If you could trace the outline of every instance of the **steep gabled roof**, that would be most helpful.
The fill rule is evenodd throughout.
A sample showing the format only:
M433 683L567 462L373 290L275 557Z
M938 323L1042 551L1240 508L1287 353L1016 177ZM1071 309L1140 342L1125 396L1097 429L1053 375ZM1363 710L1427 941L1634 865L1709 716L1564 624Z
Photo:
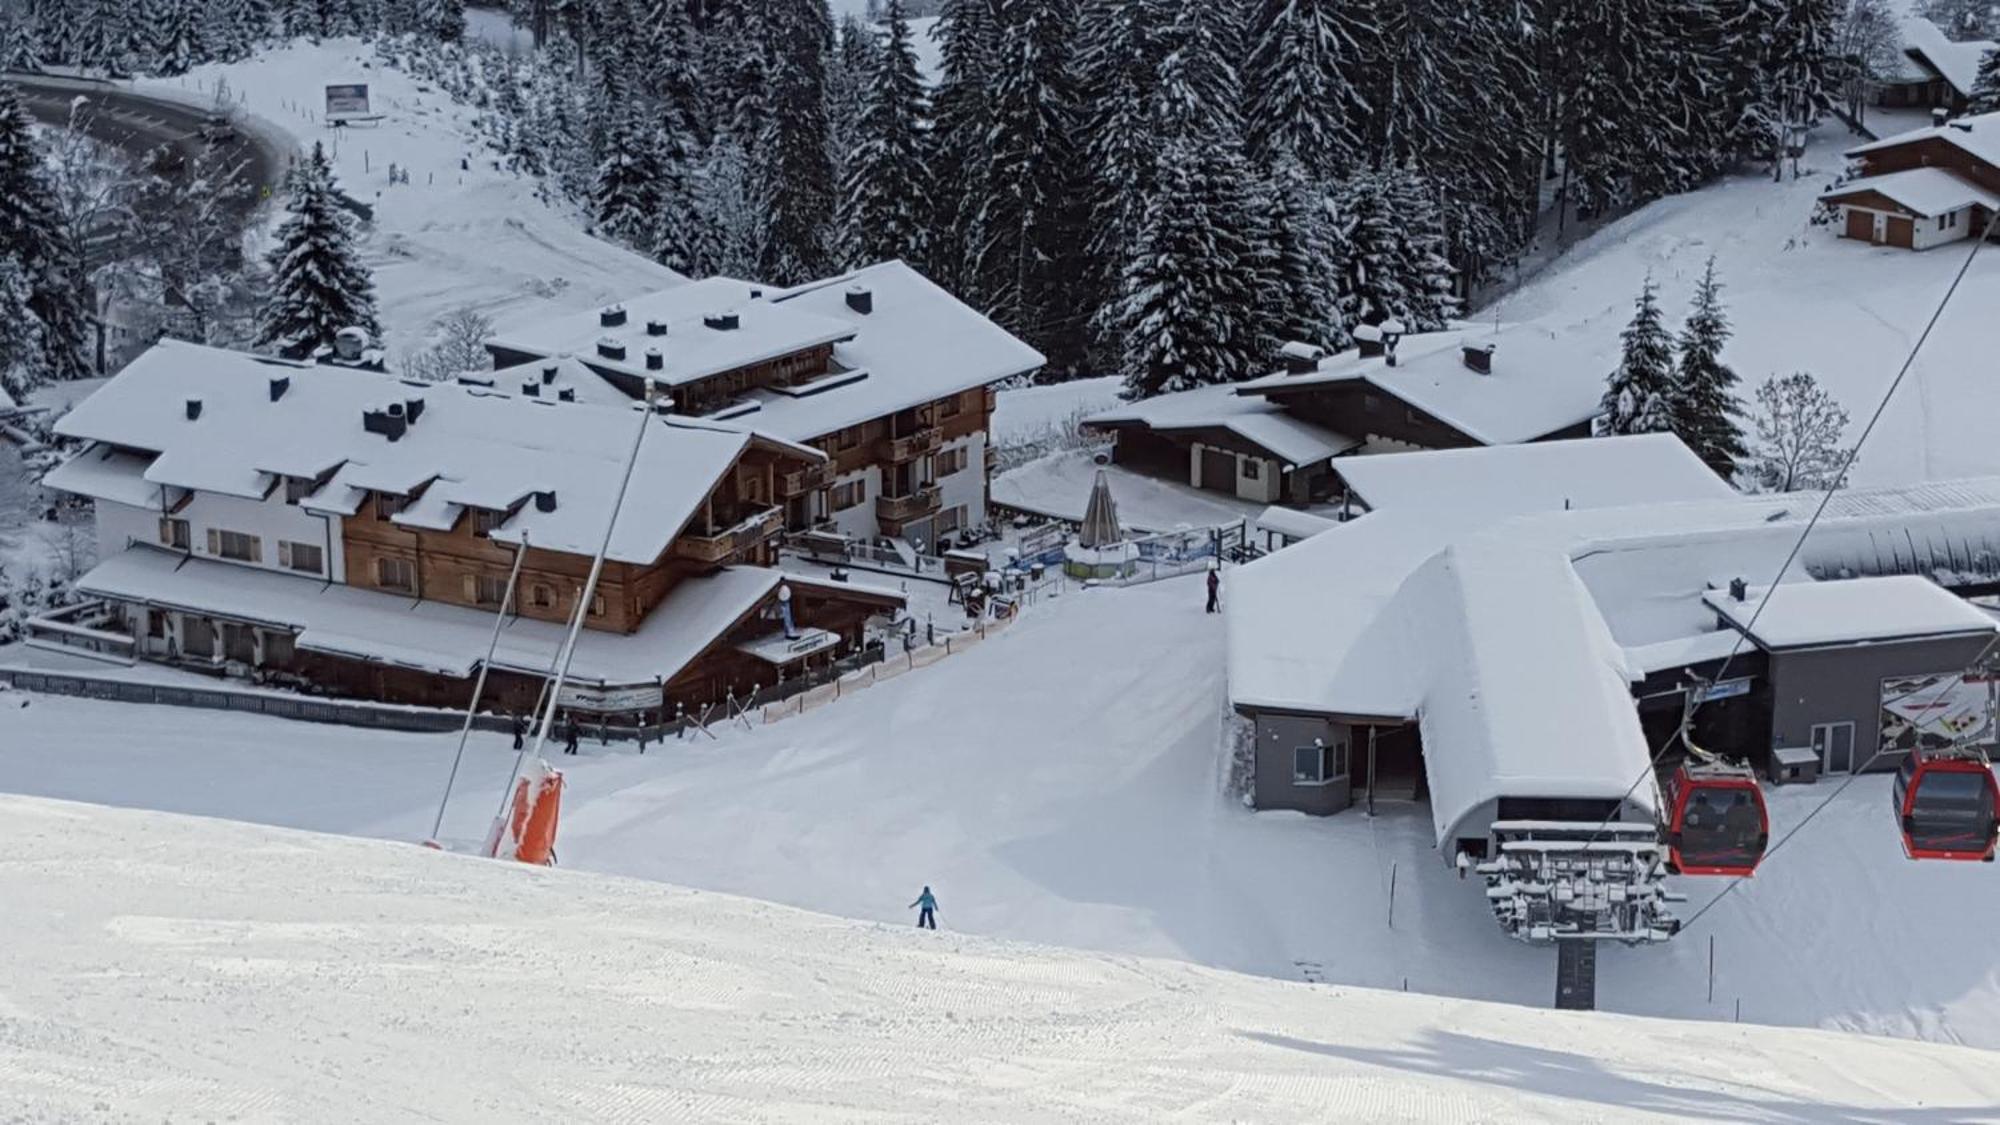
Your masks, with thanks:
M1985 164L2000 169L2000 112L1956 118L1940 126L1929 126L1897 134L1846 150L1844 156L1859 157L1923 141L1936 140L1952 145Z
M1830 202L1837 202L1865 192L1878 193L1921 217L1934 217L1975 205L2000 210L2000 196L1947 169L1936 167L1922 167L1848 181L1821 194L1820 199Z

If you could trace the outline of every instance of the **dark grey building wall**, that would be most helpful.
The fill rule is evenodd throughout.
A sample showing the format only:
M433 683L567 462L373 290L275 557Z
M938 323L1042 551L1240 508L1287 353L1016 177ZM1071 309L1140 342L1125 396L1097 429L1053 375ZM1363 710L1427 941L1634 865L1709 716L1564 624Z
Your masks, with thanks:
M1324 816L1349 808L1353 800L1353 740L1350 726L1321 717L1267 713L1258 713L1253 717L1256 743L1253 801L1259 810L1286 809ZM1344 743L1349 747L1347 775L1323 784L1303 785L1294 782L1294 749L1312 745L1316 737L1329 747Z
M1989 639L1984 635L1803 650L1783 650L1770 654L1770 687L1772 706L1771 748L1811 746L1813 725L1849 722L1854 724L1853 765L1873 771L1892 770L1900 764L1901 753L1876 754L1880 747L1882 683L1885 678L1960 671L1979 656Z

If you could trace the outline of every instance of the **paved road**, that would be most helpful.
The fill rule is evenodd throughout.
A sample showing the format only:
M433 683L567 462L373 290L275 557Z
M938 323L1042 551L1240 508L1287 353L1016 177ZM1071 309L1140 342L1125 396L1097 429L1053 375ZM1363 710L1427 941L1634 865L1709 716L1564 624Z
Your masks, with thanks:
M69 125L72 101L80 95L90 99L96 112L87 116L86 133L129 154L135 161L160 144L175 145L191 158L207 143L201 134L210 112L200 107L139 94L108 82L60 77L13 74L6 79L19 87L25 106L38 121L55 126ZM241 159L239 177L256 188L260 198L265 187L274 192L290 154L289 145L245 128L239 122L231 138L222 142L225 152Z

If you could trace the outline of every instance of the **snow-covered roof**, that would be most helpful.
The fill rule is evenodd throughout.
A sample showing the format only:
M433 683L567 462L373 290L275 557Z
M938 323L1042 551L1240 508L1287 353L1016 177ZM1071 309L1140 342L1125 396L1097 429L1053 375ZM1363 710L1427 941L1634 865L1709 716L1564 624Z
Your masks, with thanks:
M1853 180L1821 194L1821 200L1838 201L1865 192L1875 192L1899 204L1919 216L1932 217L1975 205L2000 210L2000 197L1957 173L1938 167L1922 167Z
M157 454L142 476L148 483L262 499L285 476L326 480L302 505L311 510L352 515L368 490L421 496L395 519L408 527L449 528L465 506L514 511L491 537L560 552L594 554L602 540L640 415L635 403L616 408L537 401L453 384L413 384L370 372L296 364L167 340L153 347L61 420L57 433ZM805 460L823 460L818 450L772 442L735 427L655 414L634 470L638 498L621 510L608 558L650 564L674 541L717 481L754 442ZM397 441L364 428L364 413L393 403L409 410L421 402L421 412ZM553 493L553 511L533 501L537 493ZM270 392L276 379L290 380L274 401ZM200 403L197 419L186 417L190 401Z
M2000 112L1958 117L1940 126L1929 126L1897 134L1846 150L1845 156L1858 157L1927 140L1941 140L1957 147L1986 164L2000 168Z
M1926 578L1912 575L1891 575L1835 581L1797 581L1775 587L1748 587L1744 600L1735 600L1727 589L1710 591L1703 599L1707 605L1766 649L1786 649L1821 645L2000 632L1996 619Z
M419 600L277 571L182 555L141 544L109 557L76 582L84 594L204 613L296 631L299 648L464 678L472 673L485 655L495 622L493 611ZM813 580L767 568L731 567L678 583L632 634L582 629L571 667L572 680L593 685L640 684L668 680L772 595L780 582L819 587ZM567 630L564 624L514 617L502 628L492 667L538 676L547 674ZM856 589L899 602L903 596L891 590L842 583L824 587L844 591Z
M1809 493L1506 515L1481 508L1391 507L1362 516L1238 570L1226 605L1229 689L1235 707L1418 721L1433 761L1433 816L1441 842L1489 795L1490 780L1568 778L1585 787L1624 775L1612 798L1622 794L1647 760L1627 685L1651 672L1730 654L1734 635L1718 631L1708 595L1737 575L1846 584L1866 574L2000 575L2000 477L1913 487L1850 491L1837 496L1788 570L1776 576L1819 500ZM1953 612L1962 624L1981 614L1934 603L1925 612ZM1579 790L1548 790L1539 795L1587 795Z
M1485 445L1526 442L1589 420L1598 414L1605 375L1615 365L1616 339L1561 335L1536 325L1464 326L1452 330L1406 336L1399 343L1395 366L1382 357L1362 357L1353 349L1322 360L1316 371L1277 373L1235 386L1237 394L1283 396L1311 388L1366 384L1419 409ZM1465 346L1493 347L1490 375L1468 368L1462 353Z
M1273 532L1295 540L1302 540L1337 526L1339 521L1331 517L1318 515L1287 507L1275 505L1263 510L1253 522L1258 529Z
M1961 97L1969 96L1975 84L1980 64L1986 53L2000 48L2000 44L1987 40L1952 41L1933 21L1919 17L1904 19L1900 24L1904 54L1929 67L1948 82Z
M1137 424L1159 431L1215 429L1228 431L1296 466L1322 461L1360 446L1360 440L1289 415L1280 405L1266 400L1238 395L1236 385L1218 384L1145 399L1085 417L1083 425L1106 427Z
M164 511L185 492L147 481L144 474L153 457L93 443L75 456L52 469L41 479L45 488L155 511Z
M606 406L628 406L633 400L574 356L558 355L531 360L500 369L472 371L459 374L454 381L461 385L488 389L498 393L555 401L574 401Z
M1476 507L1510 513L1733 497L1736 492L1672 434L1643 434L1345 458L1335 466L1350 489L1371 508L1378 509L1408 505Z
M490 348L539 356L584 356L594 366L671 387L831 343L852 334L852 327L801 308L781 306L769 300L771 288L730 278L714 277L635 297L605 308L562 315L530 323L509 324L486 341ZM647 349L658 349L662 366L655 371L647 367ZM605 355L600 342L614 343L623 355ZM607 310L617 323L605 325Z

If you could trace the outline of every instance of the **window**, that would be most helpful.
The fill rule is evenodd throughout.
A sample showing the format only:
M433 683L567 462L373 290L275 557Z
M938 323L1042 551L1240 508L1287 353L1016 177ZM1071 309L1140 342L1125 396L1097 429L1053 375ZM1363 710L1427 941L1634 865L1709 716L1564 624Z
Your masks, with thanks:
M407 507L408 497L390 493L376 493L376 518L381 521L387 521Z
M208 553L227 559L261 564L261 541L259 537L238 532L218 529L208 529Z
M955 395L949 398L942 400L939 410L940 417L945 418L953 417L961 413L963 409L963 395Z
M843 429L836 433L834 440L834 446L837 451L843 451L853 449L861 443L863 434L862 427L856 426Z
M323 573L323 551L320 546L311 544L285 541L279 541L278 548L280 566L292 570L316 574Z
M191 541L189 520L169 517L160 520L160 542L169 547L182 550L189 550Z
M1312 745L1297 747L1294 751L1294 784L1300 786L1314 786L1325 785L1345 778L1348 773L1348 746L1344 737L1329 745L1317 738Z
M506 513L498 510L474 508L471 514L471 531L476 538L487 538L493 529L505 520Z
M529 594L529 603L531 607L541 609L554 609L556 605L554 591L551 586L541 583L536 583L531 586Z
M865 484L862 480L833 485L831 492L831 502L834 510L844 510L860 505L865 497Z
M589 617L600 618L605 615L607 608L606 598L601 594L594 594L592 600L589 613Z
M935 475L941 478L961 471L966 468L969 461L969 449L962 447L944 450L935 456Z
M311 478L295 477L288 476L284 478L285 488L285 503L295 505L315 490L316 481Z
M1261 471L1261 460L1254 457L1245 457L1240 459L1241 472L1244 479L1253 480L1259 479Z
M467 592L471 600L480 605L501 605L506 597L506 579L497 576L483 575L467 576L466 582Z
M291 663L296 654L294 635L286 632L266 632L264 636L264 653L263 664L268 665L279 665Z
M416 577L414 565L411 560L386 556L377 558L376 573L377 583L381 588L410 592L416 592Z
M1946 229L1948 225L1948 217L1940 215L1937 220L1937 228L1941 231Z

